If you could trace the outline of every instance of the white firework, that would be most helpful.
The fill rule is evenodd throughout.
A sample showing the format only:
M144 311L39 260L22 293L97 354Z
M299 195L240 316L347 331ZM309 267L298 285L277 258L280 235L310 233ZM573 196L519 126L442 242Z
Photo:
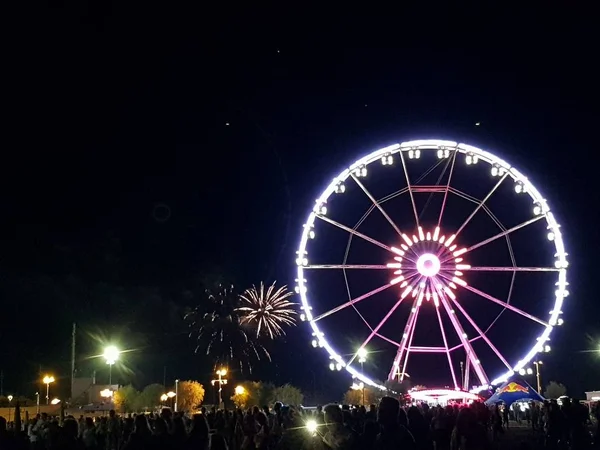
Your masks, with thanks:
M240 306L235 310L239 315L241 324L248 324L256 326L256 337L263 335L272 339L278 336L285 335L284 326L295 326L297 313L295 309L295 304L289 300L293 293L287 290L287 285L276 289L275 282L266 289L262 281L259 287L254 286L246 290L240 297Z

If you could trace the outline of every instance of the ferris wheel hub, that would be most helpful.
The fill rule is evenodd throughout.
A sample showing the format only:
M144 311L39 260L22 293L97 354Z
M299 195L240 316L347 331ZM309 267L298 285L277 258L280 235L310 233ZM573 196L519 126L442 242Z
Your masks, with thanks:
M438 274L441 266L440 260L437 256L430 253L425 253L418 258L416 265L418 272L422 275L426 277L432 277Z

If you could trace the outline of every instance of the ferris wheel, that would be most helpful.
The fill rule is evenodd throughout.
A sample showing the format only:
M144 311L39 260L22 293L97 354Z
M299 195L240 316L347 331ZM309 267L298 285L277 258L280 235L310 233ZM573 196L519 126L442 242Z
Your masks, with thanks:
M428 371L449 388L477 392L503 382L527 366L541 352L550 351L550 337L554 327L562 324L562 303L568 295L567 271L568 263L561 230L547 200L523 173L490 152L466 144L440 140L416 140L378 149L343 169L319 195L304 224L296 257L297 270L296 291L301 298L302 318L311 325L313 347L327 351L331 370L347 370L355 379L384 390L382 379L402 381L412 373ZM370 354L376 354L377 364L366 363ZM427 363L425 358L435 358L435 363Z

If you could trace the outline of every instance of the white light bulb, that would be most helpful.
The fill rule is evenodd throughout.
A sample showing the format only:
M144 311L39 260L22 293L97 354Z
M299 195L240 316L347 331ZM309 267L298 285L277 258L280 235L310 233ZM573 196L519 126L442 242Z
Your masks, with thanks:
M495 166L494 165L491 169L491 175L493 176L497 176L498 174L498 168Z
M472 164L472 157L469 155L467 155L466 158L466 164L468 165Z
M437 152L437 156L440 160L443 156L443 150L439 149Z
M413 159L414 157L414 152L413 150L409 150L408 154L409 158L409 159Z
M553 241L555 237L555 234L553 232L549 232L547 235L548 240Z
M420 150L416 149L418 150L415 150L415 158L418 159L419 159L421 154Z

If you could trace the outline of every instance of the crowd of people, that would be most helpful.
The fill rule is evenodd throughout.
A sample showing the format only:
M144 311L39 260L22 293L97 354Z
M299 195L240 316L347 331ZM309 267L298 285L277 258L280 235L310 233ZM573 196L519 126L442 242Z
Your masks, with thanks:
M272 410L268 407L230 410L204 409L190 416L165 409L160 413L119 416L113 411L106 417L66 417L62 420L42 414L24 423L20 430L8 430L6 421L0 417L0 450L253 450L458 450L499 448L509 423L508 409L497 405L490 408L481 403L430 407L426 404L401 407L397 399L385 396L378 405L351 407L347 405L330 404L310 411L276 402ZM579 450L589 448L593 445L588 428L589 415L586 407L577 403L564 402L560 407L556 402L548 402L541 406L531 405L530 412L525 418L539 437L538 448ZM596 446L600 443L596 424ZM513 418L521 420L516 413Z

